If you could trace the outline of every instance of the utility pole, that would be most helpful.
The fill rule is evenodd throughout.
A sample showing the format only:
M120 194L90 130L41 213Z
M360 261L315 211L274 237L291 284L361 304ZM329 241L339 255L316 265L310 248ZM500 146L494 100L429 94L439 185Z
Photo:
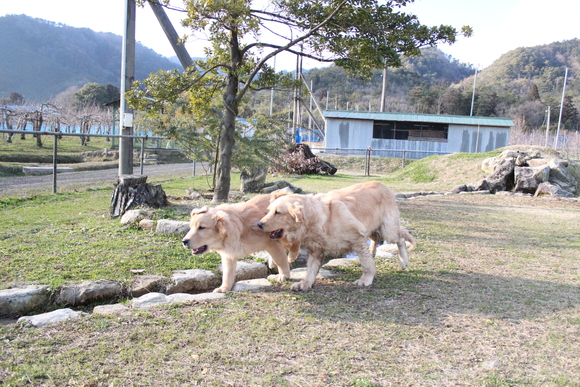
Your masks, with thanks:
M557 131L554 143L554 149L557 149L560 129L563 111L563 107L565 94L567 80L568 68L566 68L565 71L565 76L562 95L560 108L559 117L557 128Z
M551 106L548 106L547 113L547 123L546 128L545 145L543 146L547 147L548 145L548 140L550 125L550 120Z
M383 71L382 88L381 101L380 108L380 112L384 112L386 99L386 95L387 77L387 61L385 58Z
M475 71L473 87L471 105L470 116L473 116L474 101L476 85L477 73L477 66L475 70Z
M131 89L135 74L135 25L136 5L135 0L125 0L125 21L123 39L122 55L121 74L120 116L120 122L119 126L121 135L133 135L133 109L127 103L125 99L125 93ZM122 137L119 140L119 176L133 174L133 139Z

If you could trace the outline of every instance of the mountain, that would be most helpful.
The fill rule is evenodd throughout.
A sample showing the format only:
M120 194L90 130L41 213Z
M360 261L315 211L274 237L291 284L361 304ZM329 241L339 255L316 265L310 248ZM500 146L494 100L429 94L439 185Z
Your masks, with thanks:
M493 63L478 74L477 85L494 90L499 94L511 93L517 95L528 95L533 84L537 86L540 97L546 96L557 97L561 96L565 73L565 68L569 68L567 83L567 94L576 97L580 95L580 45L580 38L531 47L523 47L512 50L504 54ZM466 85L473 82L473 77L465 80Z
M0 63L0 98L8 96L12 92L20 93L29 102L45 102L72 86L81 87L87 83L92 82L120 87L122 37L111 33L96 32L86 28L77 28L23 15L8 15L0 18ZM138 43L136 47L136 80L144 79L152 72L182 67L177 64Z

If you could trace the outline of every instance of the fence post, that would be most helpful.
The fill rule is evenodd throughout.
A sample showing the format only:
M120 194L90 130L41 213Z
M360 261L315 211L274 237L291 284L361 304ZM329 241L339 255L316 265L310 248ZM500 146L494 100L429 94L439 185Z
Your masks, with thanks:
M143 137L141 143L140 158L140 175L143 175L144 163L144 150L146 137L144 139Z
M403 149L402 154L402 163L401 168L404 168L405 164L406 156L406 151L407 150Z
M365 176L370 176L370 158L371 152L372 150L370 146L366 148L365 166Z
M53 143L53 175L52 192L53 194L57 193L57 145L58 137L55 135L53 135L54 140Z

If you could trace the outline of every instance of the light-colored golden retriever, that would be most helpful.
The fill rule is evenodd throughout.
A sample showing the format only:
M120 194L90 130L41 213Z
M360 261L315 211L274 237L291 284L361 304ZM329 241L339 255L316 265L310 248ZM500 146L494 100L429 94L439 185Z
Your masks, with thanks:
M274 264L278 267L278 280L283 281L290 278L290 267L289 263L295 260L299 251L299 245L286 245L284 241L272 239L265 233L258 228L257 223L267 212L267 207L271 201L271 195L258 195L246 202L231 204L224 204L211 208L206 207L195 209L191 212L190 229L182 241L183 246L191 250L196 255L215 250L221 257L223 273L221 286L213 292L227 292L231 290L235 282L237 260L257 251L266 251L270 254ZM285 246L290 250L287 258Z
M305 290L311 288L326 254L342 254L354 251L359 257L362 268L362 276L354 283L359 286L370 286L376 273L374 258L377 245L384 241L397 244L399 252L398 257L401 268L405 269L409 261L405 241L410 241L411 247L415 247L415 240L408 231L400 227L400 214L393 192L380 182L366 182L323 194L311 195L292 194L278 197L268 206L268 213L258 223L259 228L268 233L272 239L281 239L291 243L304 244L308 248L307 271L306 277L302 281L292 285L292 290ZM366 242L371 239L370 249Z

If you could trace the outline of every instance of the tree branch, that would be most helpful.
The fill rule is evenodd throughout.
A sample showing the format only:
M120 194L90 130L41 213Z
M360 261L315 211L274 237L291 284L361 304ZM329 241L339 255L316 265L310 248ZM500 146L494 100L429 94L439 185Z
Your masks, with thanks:
M257 75L263 66L268 60L276 55L281 52L286 51L291 47L305 40L311 36L331 21L334 17L343 7L347 2L347 0L343 0L324 20L314 27L310 29L307 33L291 41L285 45L274 50L274 51L267 55L259 61L252 72L249 76L244 86L238 93L236 97L238 101L243 97L248 90L252 81Z

